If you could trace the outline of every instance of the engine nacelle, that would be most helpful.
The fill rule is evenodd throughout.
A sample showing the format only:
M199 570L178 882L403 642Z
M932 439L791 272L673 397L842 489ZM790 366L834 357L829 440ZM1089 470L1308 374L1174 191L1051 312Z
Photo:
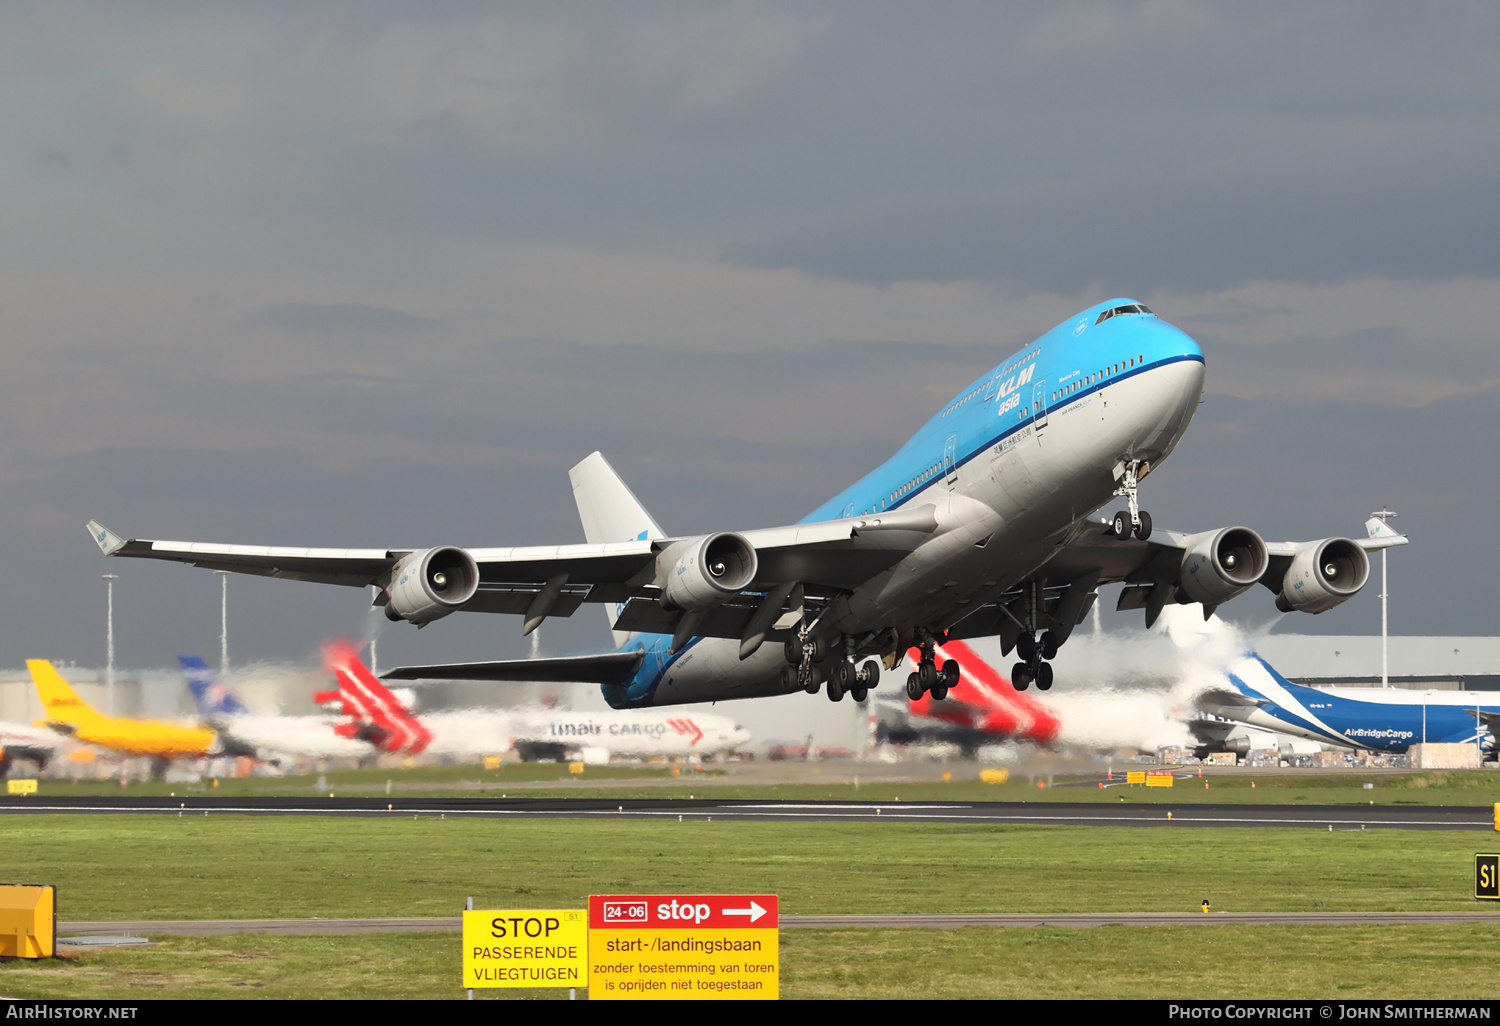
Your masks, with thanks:
M741 535L730 533L721 533L688 540L673 546L659 556L657 584L662 588L661 602L664 606L684 610L708 608L745 589L754 581L758 568L758 560L753 545Z
M1234 598L1259 581L1268 567L1268 554L1264 542L1256 532L1246 527L1230 527L1192 536L1188 540L1181 566L1180 587L1189 600L1213 606Z
M1300 611L1317 614L1338 605L1357 594L1367 582L1369 574L1369 559L1363 549L1349 539L1333 538L1307 544L1299 549L1285 575L1275 606L1282 612Z
M405 620L420 626L453 612L473 597L478 588L479 572L476 562L465 550L454 547L438 547L410 554L394 571L391 585L386 589L389 597L385 615L392 620Z

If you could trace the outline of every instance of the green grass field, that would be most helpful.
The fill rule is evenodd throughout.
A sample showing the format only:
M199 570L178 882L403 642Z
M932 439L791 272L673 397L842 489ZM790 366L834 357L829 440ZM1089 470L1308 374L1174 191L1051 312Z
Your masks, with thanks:
M954 825L907 823L799 823L391 818L245 817L229 816L25 816L5 820L11 880L56 883L61 918L78 920L431 916L454 916L471 895L479 907L581 907L590 893L778 893L785 914L891 912L1190 911L1205 898L1224 911L1472 909L1472 854L1496 840L1487 834L1453 832Z
M984 826L907 823L801 823L276 817L18 816L5 820L13 881L56 883L62 920L454 916L470 896L480 908L582 907L589 893L778 893L783 913L1079 911L1191 911L1206 897L1223 911L1472 910L1472 855L1495 844L1494 835L1454 832ZM1499 923L1473 926L1324 927L1234 926L915 930L783 930L784 997L1500 997L1500 977L1487 970ZM457 934L330 937L161 938L153 948L90 953L66 960L0 965L0 994L27 997L459 997Z
M1097 788L1098 773L1087 778L1056 775L1048 788L1046 775L1017 772L1002 786L980 782L976 763L953 764L951 781L852 781L844 778L859 772L854 764L798 765L799 783L765 781L730 767L711 766L703 770L683 769L676 778L667 767L589 766L579 775L560 764L510 763L491 771L476 765L332 771L301 776L229 778L190 785L137 781L124 788L110 781L42 780L39 796L97 795L210 796L310 796L332 792L341 796L561 796L623 798L711 797L718 799L858 800L863 801L1100 801L1155 804L1228 803L1490 805L1500 801L1500 773L1493 770L1341 772L1289 771L1256 774L1209 770L1203 778L1178 779L1172 788L1117 785ZM327 789L316 787L321 776Z

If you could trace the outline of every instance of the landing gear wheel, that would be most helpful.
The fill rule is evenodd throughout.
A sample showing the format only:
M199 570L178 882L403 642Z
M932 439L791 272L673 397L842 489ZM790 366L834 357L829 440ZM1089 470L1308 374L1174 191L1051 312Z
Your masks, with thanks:
M925 692L919 673L913 672L909 674L906 685L906 694L911 701L919 701Z
M1037 644L1035 635L1027 631L1020 634L1017 640L1016 647L1017 654L1023 662L1028 663L1035 661L1037 654Z
M1129 512L1121 510L1115 514L1111 530L1114 537L1120 540L1128 539L1132 532L1133 526Z
M1036 676L1036 685L1039 691L1047 691L1052 687L1054 676L1053 668L1049 663L1043 662L1037 667Z
M931 662L925 660L919 664L918 673L924 690L931 690L937 682L937 671L935 665Z
M793 637L787 639L784 643L784 659L790 665L795 667L801 663L802 659L802 645L800 639Z
M946 660L941 670L941 683L945 690L954 686L959 682L960 676L960 666L956 660Z
M830 649L829 643L826 638L818 637L814 637L811 642L812 646L812 660L816 663L821 663L827 660Z
M1139 523L1135 528L1135 535L1139 540L1144 541L1150 537L1152 528L1152 520L1150 514L1143 510L1139 512Z
M868 690L863 686L857 684L851 688L849 694L857 704L862 704L866 702L868 695Z
M1031 671L1025 663L1016 663L1012 671L1012 684L1016 691L1026 691L1032 681Z
M1049 660L1055 658L1060 647L1056 634L1050 630L1042 635L1039 647L1039 653L1042 659Z
M932 687L931 694L934 700L938 701L942 701L946 699L948 692L948 686L944 683L939 682Z
M844 696L845 692L843 680L844 674L840 672L836 672L830 676L827 683L826 690L828 699L833 702L840 702Z
M822 680L822 676L816 667L810 667L808 671L807 679L805 683L805 689L808 694L812 695L816 695L819 691Z
M880 665L878 661L872 659L865 662L859 669L856 675L856 687L868 690L878 686L880 675Z
M783 690L789 693L798 689L800 685L796 667L788 666L783 668L781 677Z

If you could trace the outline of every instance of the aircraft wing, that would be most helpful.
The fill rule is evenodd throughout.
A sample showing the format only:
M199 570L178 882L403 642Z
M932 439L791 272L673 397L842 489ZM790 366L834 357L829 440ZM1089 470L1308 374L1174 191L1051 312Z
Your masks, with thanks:
M741 637L768 594L779 595L778 612L803 600L817 607L835 593L852 589L905 557L938 527L933 505L878 516L820 522L710 536L644 539L619 542L499 548L323 548L239 545L121 538L94 520L87 527L105 555L174 561L211 569L380 590L375 601L392 617L420 624L457 610L527 615L529 629L546 616L570 616L584 602L623 605L620 630L671 632L682 617L657 602L678 560L704 542L723 537L743 540L753 551L755 573L693 630L701 636ZM450 594L420 593L422 574L403 592L409 568L439 568L463 587L449 585Z
M1148 540L1116 538L1108 521L1083 521L1042 566L997 593L981 594L961 610L948 630L948 639L999 635L1006 653L1021 629L1020 624L1040 585L1043 625L1065 638L1091 609L1099 584L1124 583L1116 610L1145 609L1148 628L1168 603L1201 603L1206 619L1220 604L1259 584L1276 594L1278 609L1318 613L1349 599L1363 587L1370 571L1366 552L1409 543L1380 520L1370 520L1368 538L1267 543L1249 528L1231 527L1191 534L1167 530L1155 531Z
M644 656L641 651L625 651L597 655L399 667L381 674L383 680L450 680L620 684L629 681L640 667Z

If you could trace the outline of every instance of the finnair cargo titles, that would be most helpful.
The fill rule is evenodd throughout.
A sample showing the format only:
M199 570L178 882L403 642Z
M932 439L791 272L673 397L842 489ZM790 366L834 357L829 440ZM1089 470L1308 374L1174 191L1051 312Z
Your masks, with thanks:
M892 457L793 525L686 537L668 535L598 452L570 471L586 543L522 548L307 548L127 540L92 521L88 530L106 555L179 561L208 568L375 589L388 618L423 625L458 611L518 614L528 634L548 616L570 616L585 602L604 605L621 648L598 656L403 668L387 678L594 681L617 709L823 690L835 702L850 692L859 700L914 647L921 655L906 680L908 697L941 696L958 681L957 664L936 662L943 641L999 635L1004 653L1019 652L1012 678L1018 688L1052 686L1052 658L1092 606L1100 584L1124 583L1117 607L1144 610L1148 627L1168 603L1201 604L1204 614L1261 583L1283 611L1323 612L1355 595L1369 578L1366 551L1406 541L1398 536L1267 544L1248 527L1232 526L1192 533L1157 531L1138 501L1139 485L1178 445L1201 399L1205 360L1198 343L1136 301L1119 299L1091 307L1061 323L961 389ZM1089 519L1112 496L1125 501L1110 520Z

